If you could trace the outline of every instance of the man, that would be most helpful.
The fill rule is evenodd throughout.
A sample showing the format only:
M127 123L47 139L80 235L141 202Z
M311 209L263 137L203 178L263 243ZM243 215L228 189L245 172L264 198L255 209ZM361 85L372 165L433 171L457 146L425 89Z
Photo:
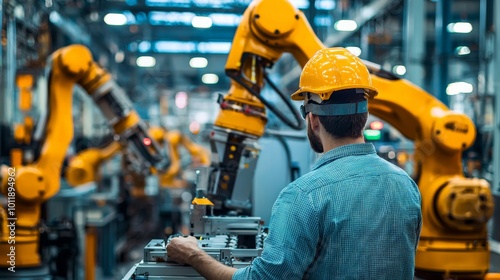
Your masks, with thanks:
M282 190L273 207L269 230L261 257L255 259L250 266L238 270L222 265L199 249L195 238L174 238L167 248L169 258L191 265L203 276L209 279L349 279L413 279L415 254L421 227L420 193L414 181L401 169L378 157L372 144L364 143L363 131L367 118L367 99L373 98L377 93L371 82L371 78L366 67L359 59L342 47L319 50L305 65L300 78L300 89L291 96L293 100L305 100L301 110L307 122L307 133L313 150L323 154L308 173L291 183Z

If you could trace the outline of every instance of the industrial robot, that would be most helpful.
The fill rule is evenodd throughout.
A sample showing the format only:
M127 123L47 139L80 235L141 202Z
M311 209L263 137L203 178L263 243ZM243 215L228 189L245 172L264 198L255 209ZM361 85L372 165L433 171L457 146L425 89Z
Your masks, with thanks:
M90 95L104 114L119 141L126 142L125 146L137 161L137 165L142 170L164 170L168 164L167 159L161 155L159 145L153 140L149 146L144 146L144 139L151 139L142 120L133 108L129 99L125 93L114 81L111 75L95 63L88 48L82 45L71 45L55 51L49 59L46 70L48 85L48 100L49 114L47 118L38 122L37 130L42 132L38 138L41 142L41 151L32 163L25 164L18 162L11 166L1 166L0 187L2 193L8 200L7 209L1 209L0 247L0 266L8 278L50 279L47 268L43 266L39 251L39 227L42 203L54 196L60 189L61 168L68 148L73 138L72 98L74 85L79 85Z
M432 95L417 86L382 69L375 63L364 61L372 76L373 86L379 90L378 96L369 103L369 112L390 124L414 143L415 151L413 157L416 167L413 175L422 195L423 226L416 256L416 271L440 277L486 277L489 267L489 249L486 223L493 214L493 200L489 184L483 179L465 177L463 173L461 155L475 141L476 129L470 118L463 114L452 111ZM313 32L303 13L286 0L258 0L251 3L244 13L240 24L236 31L226 65L226 73L232 80L228 94L219 100L221 110L215 122L215 128L211 136L212 146L212 168L208 182L199 182L206 185L206 195L200 194L193 202L192 216L204 218L192 218L192 233L197 233L200 223L205 231L213 230L214 235L222 231L206 227L207 221L216 219L218 215L231 212L243 213L252 206L249 199L252 186L252 178L259 153L257 141L263 135L266 123L266 106L286 123L294 128L302 128L298 117L296 124L278 112L260 93L266 82L282 96L265 72L286 52L291 53L302 68L315 52L326 47ZM156 240L148 244L143 264L138 264L133 268L135 275L151 274L156 267L164 275L181 275L178 266L165 261L167 241ZM211 254L224 263L237 267L240 252L232 247ZM182 275L195 279L200 275L185 269ZM227 226L224 234L231 233L231 228ZM206 209L199 213L200 205ZM204 248L210 246L199 244ZM230 238L225 240L229 244Z
M162 127L156 126L151 126L148 130L149 136L159 144L162 149L166 148L170 163L167 169L163 173L155 172L146 174L143 172L135 172L135 168L130 168L130 164L134 164L135 161L129 159L129 154L124 149L123 143L112 141L103 147L97 147L89 148L80 152L68 161L68 165L65 170L64 176L69 185L75 187L89 183L99 181L99 169L104 162L121 153L122 155L123 170L127 170L126 174L131 183L131 187L130 191L132 199L142 199L146 197L145 189L146 185L146 176L157 176L161 194L166 201L162 202L169 207L161 207L162 214L177 220L168 222L169 226L166 226L165 230L169 235L175 231L180 231L185 234L189 234L188 224L184 221L189 219L184 217L189 211L189 205L184 205L181 198L183 193L188 192L192 198L192 192L188 187L188 182L180 177L184 169L182 163L181 148L185 149L189 154L192 163L190 168L204 167L208 167L210 163L210 152L200 145L192 141L188 136L177 130L168 130Z
M182 183L176 182L176 178L182 170L180 148L182 147L187 150L194 163L201 165L210 165L209 153L203 147L193 142L190 138L179 131L175 130L167 130L161 127L153 126L147 129L149 135L162 149L164 145L167 145L167 153L169 156L169 164L165 171L158 174L160 181L160 186L167 188L173 188L182 186ZM64 176L70 186L74 187L88 183L98 181L98 172L100 165L124 150L126 148L127 142L112 141L103 147L98 148L94 147L83 150L69 160L67 168L65 169ZM149 139L144 142L146 147L152 144Z

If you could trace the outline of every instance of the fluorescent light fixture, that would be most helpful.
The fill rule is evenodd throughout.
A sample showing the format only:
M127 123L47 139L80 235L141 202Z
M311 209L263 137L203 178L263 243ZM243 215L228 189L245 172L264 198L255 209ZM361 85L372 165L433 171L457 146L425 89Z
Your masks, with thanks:
M455 22L457 23L452 23L448 24L447 29L449 32L456 33L470 33L473 29L472 25L468 22Z
M127 23L127 19L125 15L120 13L109 13L104 16L104 22L109 25L113 25L117 26L124 25Z
M347 49L347 50L356 56L358 56L359 57L362 52L360 48L355 46L350 46L345 48Z
M158 41L154 43L154 49L156 52L165 53L192 53L196 51L196 43L194 42L171 41L170 41Z
M141 56L137 58L136 62L137 66L142 67L153 67L156 65L156 61L154 57L150 56Z
M123 61L125 57L124 52L122 51L118 51L115 55L115 61L116 63L120 63L123 62Z
M194 8L205 8L203 7L217 8L230 9L235 7L235 5L239 6L243 8L249 5L253 0L240 0L236 1L232 0L145 0L145 4L148 6L171 7Z
M192 22L191 23L193 27L198 28L210 28L212 25L212 20L210 17L200 16L196 16L192 18Z
M215 26L234 27L238 26L241 21L242 15L231 13L213 13L206 17L197 17L195 13L189 12L171 12L153 11L148 13L149 23L153 25L165 25L169 26L180 25L190 26L195 24L208 25L210 26L200 28L207 28L212 25ZM211 24L208 24L211 19Z
M393 68L393 72L401 76L405 74L406 72L406 67L403 65L395 65Z
M151 43L148 41L143 41L139 43L138 47L138 51L141 52L147 52L151 50Z
M336 2L332 0L316 0L315 3L315 8L318 10L334 10L336 6Z
M206 58L202 57L194 57L190 59L189 63L190 67L195 68L204 68L208 65L208 61Z
M205 42L183 41L155 41L157 42L152 42L152 46L151 50L160 53L201 53L224 54L228 54L231 47L231 42ZM129 49L133 51L135 49L134 42L129 44ZM140 48L141 50L146 49L146 45L144 48Z
M334 24L334 28L339 31L352 31L356 30L357 26L357 23L353 20L339 20Z
M152 25L192 25L193 18L197 17L194 13L188 12L169 12L153 11L148 13L149 21Z
M201 42L197 44L197 51L201 53L215 53L224 54L229 53L231 47L231 43L229 42Z
M137 24L136 16L131 12L127 10L122 12L126 19L126 24L130 25L131 24ZM139 18L140 18L139 14L138 17Z
M211 73L207 73L202 76L202 82L206 84L216 84L218 82L219 78L216 74Z
M308 9L310 5L309 1L307 0L291 0L289 1L293 4L292 5L299 9Z
M473 87L472 84L465 82L454 82L456 83L451 83L447 86L446 91L447 95L456 95L462 93L470 93L473 91Z
M214 26L228 26L226 27L238 26L241 21L242 15L225 13L213 13L209 15L211 19Z
M468 46L460 46L456 48L456 54L459 55L467 55L471 53L471 52Z

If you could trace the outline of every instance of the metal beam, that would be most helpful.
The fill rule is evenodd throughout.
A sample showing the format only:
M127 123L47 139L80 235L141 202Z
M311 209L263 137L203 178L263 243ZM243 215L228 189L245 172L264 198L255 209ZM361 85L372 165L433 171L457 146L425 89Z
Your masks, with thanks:
M492 189L494 196L494 201L496 205L494 215L492 238L500 243L500 169L500 74L500 52L496 51L493 52L494 60L494 68L496 75L493 75L494 79L495 104L494 128L493 165L493 182ZM494 24L496 27L500 26L500 0L494 0ZM495 34L494 45L495 43L495 51L500 47L500 35L497 28Z
M449 79L449 67L450 43L450 35L447 30L447 26L450 22L450 16L451 4L450 0L441 0L436 3L436 18L435 22L436 38L435 56L437 60L433 67L433 71L434 85L433 90L436 97L447 106L449 105L448 95L446 94L446 90Z
M398 0L376 0L371 3L360 9L358 13L354 16L353 20L355 20L358 26L358 29L354 31L344 32L337 32L329 34L324 41L324 45L328 47L332 47L337 46L357 32L359 28L364 25L369 21L385 12L388 7L392 4ZM289 70L289 72L283 75L281 79L281 84L287 85L297 79L300 75L301 71L301 67L298 65Z
M73 43L78 43L83 44L89 46L91 42L91 37L87 31L82 28L77 24L73 21L62 15L56 11L52 11L49 16L50 22L56 26L60 31L73 41Z
M419 27L425 26L426 15L425 14L425 0L405 0L404 11L404 24L403 29L404 35L403 46L404 64L407 70L406 79L419 86L424 87L424 68L422 64L425 53L425 41L426 43L424 28L416 28Z
M15 99L16 92L15 83L17 66L16 63L16 55L17 51L16 47L17 41L16 36L16 24L15 19L13 15L9 15L7 21L7 28L6 26L7 34L6 57L6 73L5 77L6 81L5 83L6 85L4 95L4 123L11 125L14 120L14 108L16 108Z

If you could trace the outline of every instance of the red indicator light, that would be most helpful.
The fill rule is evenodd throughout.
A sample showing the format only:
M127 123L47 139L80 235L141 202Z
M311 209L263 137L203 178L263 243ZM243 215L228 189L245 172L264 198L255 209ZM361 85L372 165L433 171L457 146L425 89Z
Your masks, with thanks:
M379 121L374 121L370 123L370 129L375 130L381 130L384 126L383 122Z

